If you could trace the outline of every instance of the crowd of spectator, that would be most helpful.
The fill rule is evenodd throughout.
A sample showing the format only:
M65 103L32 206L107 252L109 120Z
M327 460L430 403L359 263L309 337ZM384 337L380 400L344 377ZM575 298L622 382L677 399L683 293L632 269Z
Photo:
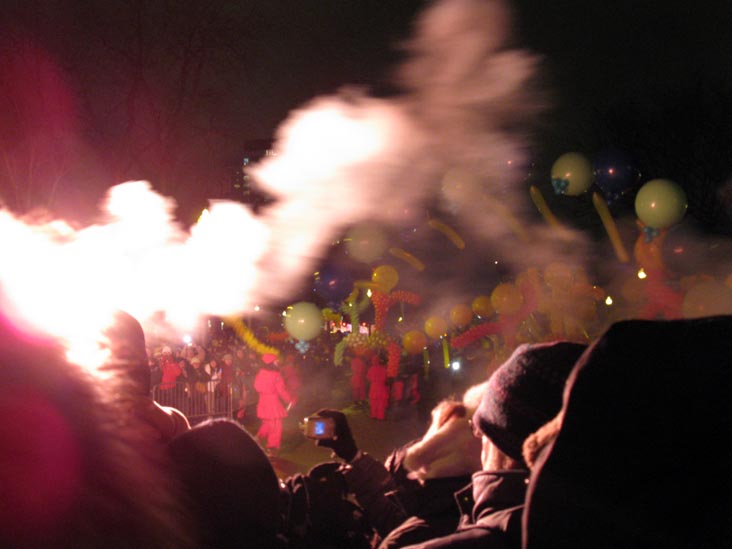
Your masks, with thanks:
M561 341L521 345L489 378L469 387L461 397L446 396L432 409L430 425L422 436L394 449L383 462L360 449L343 411L323 407L316 414L333 423L334 433L313 440L333 452L332 458L303 473L279 479L262 442L229 416L190 425L185 414L150 397L150 368L143 330L133 318L123 314L109 334L110 357L101 381L67 360L58 344L27 335L0 318L0 357L3 373L0 479L0 543L4 547L117 547L396 548L426 549L487 547L511 549L645 547L698 548L725 547L731 538L732 478L725 472L732 453L725 439L732 430L732 367L732 316L666 321L631 320L615 323L591 346ZM213 358L194 349L185 366L209 364ZM160 348L160 360L180 359L180 351ZM285 365L274 358L263 361L278 375ZM178 383L162 375L159 384ZM277 394L293 402L285 388Z

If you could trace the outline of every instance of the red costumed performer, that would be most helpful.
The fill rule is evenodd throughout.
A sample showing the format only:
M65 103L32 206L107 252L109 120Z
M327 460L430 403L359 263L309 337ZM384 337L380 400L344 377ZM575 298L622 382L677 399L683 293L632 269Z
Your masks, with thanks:
M355 403L360 404L365 402L366 398L366 379L367 363L361 353L357 353L350 359L351 377L351 384L353 399Z
M269 454L275 454L280 448L283 426L282 421L287 415L287 409L283 404L283 400L289 406L292 402L292 398L286 389L283 377L279 371L276 356L272 354L266 354L262 356L264 364L259 370L254 381L254 387L259 396L257 407L257 416L262 422L257 434L257 438L266 440L266 449Z
M387 378L387 371L385 365L381 363L378 354L372 357L370 366L367 372L367 377L370 383L369 393L370 409L370 416L377 419L384 420L389 397L389 390L386 382Z

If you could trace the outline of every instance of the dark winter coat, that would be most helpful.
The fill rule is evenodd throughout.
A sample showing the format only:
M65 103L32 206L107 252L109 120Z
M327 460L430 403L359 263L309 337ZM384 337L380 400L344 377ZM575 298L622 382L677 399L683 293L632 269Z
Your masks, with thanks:
M461 516L460 510L455 501L455 493L469 485L471 478L467 476L439 478L426 480L423 484L413 491L408 493L400 492L399 501L413 514L408 519L392 530L380 544L378 549L391 549L407 545L419 543L455 532Z
M516 471L480 472L473 474L473 483L454 495L463 514L460 524L454 533L414 545L402 546L411 549L439 549L452 547L490 549L512 549L521 547L521 522L528 472L523 470Z

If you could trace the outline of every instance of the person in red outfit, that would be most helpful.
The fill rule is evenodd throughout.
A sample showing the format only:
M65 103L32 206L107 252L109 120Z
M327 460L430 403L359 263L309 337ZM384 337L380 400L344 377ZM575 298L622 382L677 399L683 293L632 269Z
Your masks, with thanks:
M367 378L370 384L369 392L370 410L370 416L380 420L384 420L386 415L386 410L389 398L389 389L386 382L387 378L387 371L385 366L381 361L379 355L375 354L371 359L371 364L368 369L367 374Z
M178 382L182 375L182 370L172 352L170 346L163 347L160 359L160 368L162 372L162 379L156 394L156 399L162 406L180 406L179 401L184 390L182 385L179 391Z
M269 455L275 455L279 450L281 442L283 425L282 421L287 415L288 410L293 404L292 399L285 386L284 378L279 370L276 354L266 354L261 357L264 364L259 370L255 378L254 387L259 396L257 407L257 416L262 422L257 434L258 439L266 441L266 450ZM287 403L287 409L283 403Z
M162 372L162 380L160 386L160 390L170 390L175 388L178 378L182 375L182 371L175 358L170 347L165 345L162 350L160 361L160 365Z
M351 386L354 403L361 404L366 401L366 379L367 365L366 360L367 358L363 352L354 351L354 356L352 356L350 361L351 377Z

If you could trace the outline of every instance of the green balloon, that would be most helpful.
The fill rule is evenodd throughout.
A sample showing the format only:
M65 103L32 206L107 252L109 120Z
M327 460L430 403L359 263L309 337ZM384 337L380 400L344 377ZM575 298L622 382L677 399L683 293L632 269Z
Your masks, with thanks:
M687 200L684 190L676 183L667 179L654 179L644 184L639 190L635 199L635 210L638 217L646 226L656 229L662 229L667 228L677 223L684 217L687 207Z
M307 341L315 338L323 331L324 319L321 311L315 304L308 302L299 302L287 307L285 314L285 329L292 337L298 340Z

